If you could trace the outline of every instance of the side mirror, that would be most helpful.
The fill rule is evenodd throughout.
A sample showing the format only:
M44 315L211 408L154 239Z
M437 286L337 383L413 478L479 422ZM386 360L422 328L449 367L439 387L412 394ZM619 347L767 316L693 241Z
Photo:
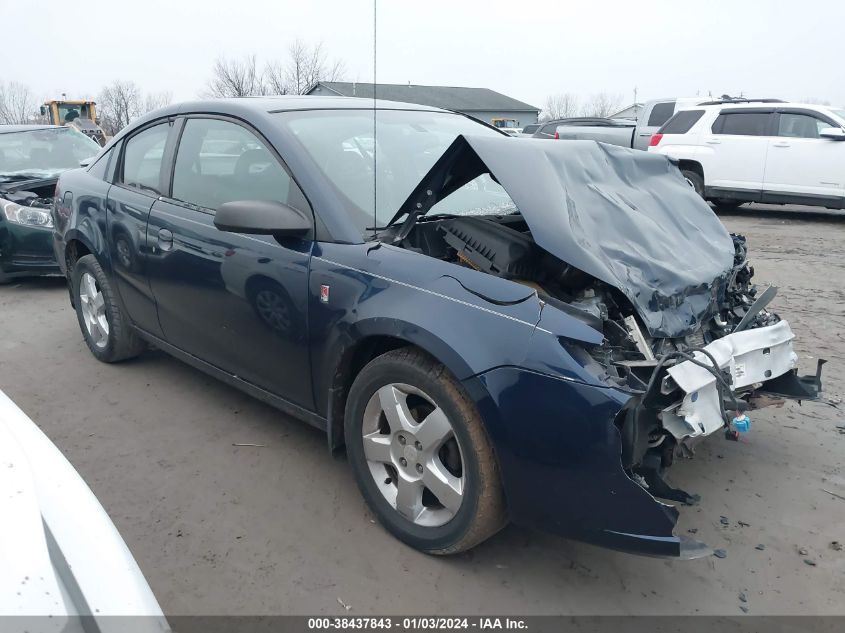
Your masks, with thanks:
M828 128L824 128L819 131L819 135L821 138L825 138L833 140L845 140L845 131L841 128L833 127Z
M281 236L305 236L312 230L313 222L309 214L281 202L258 200L244 200L224 203L217 209L214 221L215 226L222 231L249 234L261 234Z
M89 166L92 162L94 160L95 156L91 156L91 157L86 158L79 161L79 165L81 168L85 168Z

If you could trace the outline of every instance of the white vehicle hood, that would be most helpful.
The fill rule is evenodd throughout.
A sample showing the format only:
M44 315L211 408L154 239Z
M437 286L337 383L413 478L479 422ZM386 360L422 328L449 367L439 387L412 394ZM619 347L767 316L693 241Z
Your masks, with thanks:
M0 616L50 616L55 625L48 630L74 630L81 623L73 617L79 615L105 616L122 615L149 616L129 623L124 621L97 622L101 630L169 631L160 607L134 559L104 509L71 464L42 432L4 393L0 392L0 514L3 518L0 536ZM39 619L40 626L48 621Z

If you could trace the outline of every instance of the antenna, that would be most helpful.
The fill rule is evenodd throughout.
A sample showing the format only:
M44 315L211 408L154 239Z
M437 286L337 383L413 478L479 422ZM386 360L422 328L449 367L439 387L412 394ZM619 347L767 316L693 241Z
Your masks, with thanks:
M373 195L373 237L376 238L378 225L377 220L377 176L378 172L377 161L377 115L376 102L377 78L377 0L373 0Z

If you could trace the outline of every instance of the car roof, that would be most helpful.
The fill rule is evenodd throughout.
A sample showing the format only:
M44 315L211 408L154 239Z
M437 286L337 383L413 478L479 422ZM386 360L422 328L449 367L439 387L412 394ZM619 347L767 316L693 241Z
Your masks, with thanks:
M0 134L9 133L47 129L59 128L64 126L47 125L43 124L30 124L20 125L2 124L0 127Z
M727 102L715 104L698 105L682 108L685 109L729 109L733 110L738 109L758 109L762 108L771 109L787 109L794 108L809 109L819 111L824 111L832 109L832 106L794 102L781 102L750 101L748 102Z
M156 116L184 113L194 111L215 111L226 112L236 110L250 110L256 112L270 113L301 110L338 109L391 109L445 112L449 111L434 107L408 103L355 97L332 96L284 95L275 96L238 97L202 100L173 104L156 111Z
M115 144L138 128L154 120L180 115L197 114L215 114L233 116L247 119L251 116L265 117L269 114L285 112L316 110L387 110L419 111L449 113L450 111L434 107L408 103L355 97L333 96L285 95L281 96L263 96L216 98L174 103L144 114L119 131L103 148L103 152L110 150Z

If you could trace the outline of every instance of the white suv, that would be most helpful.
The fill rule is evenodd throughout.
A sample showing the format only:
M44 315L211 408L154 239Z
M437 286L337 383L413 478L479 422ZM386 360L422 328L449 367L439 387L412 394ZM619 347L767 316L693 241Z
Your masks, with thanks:
M649 151L662 153L678 161L681 171L703 197L723 207L735 207L745 202L812 205L845 210L845 110L821 106L764 100L755 102L705 104L678 111L651 139Z

